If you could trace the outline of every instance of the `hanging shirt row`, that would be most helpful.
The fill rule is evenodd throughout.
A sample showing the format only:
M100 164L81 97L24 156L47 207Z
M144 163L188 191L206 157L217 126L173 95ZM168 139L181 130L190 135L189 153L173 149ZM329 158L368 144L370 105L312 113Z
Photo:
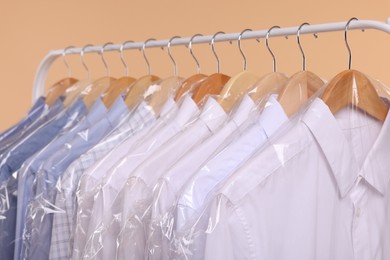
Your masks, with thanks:
M245 71L232 77L219 73L211 75L196 74L185 80L177 76L164 79L149 75L137 79L126 77L118 79L104 77L94 81L66 78L51 87L47 96L39 98L24 119L0 135L0 259L34 260L129 259L222 259L297 259L301 260L326 259L390 260L390 159L390 120L388 112L390 92L387 87L355 70L343 71L326 83L312 72L302 71L289 77L276 72L261 76Z

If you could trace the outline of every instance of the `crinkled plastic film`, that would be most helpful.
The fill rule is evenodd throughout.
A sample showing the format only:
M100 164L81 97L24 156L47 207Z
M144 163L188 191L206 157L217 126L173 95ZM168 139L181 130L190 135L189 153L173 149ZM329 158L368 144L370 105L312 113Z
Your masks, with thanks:
M59 215L54 217L54 226L64 226L61 233L53 233L57 230L53 229L52 240L51 255L56 256L61 248L63 256L70 257L73 250L73 244L72 235L75 222L75 216L77 211L76 194L79 182L85 171L101 159L118 145L126 139L138 134L143 131L154 122L155 118L152 112L146 104L142 102L135 110L134 112L129 114L111 133L87 153L82 156L79 160L70 165L64 174L64 177L58 181L56 187L57 191L56 202L56 206L61 205L63 212ZM69 245L65 252L66 243ZM52 244L62 244L54 246Z
M118 149L124 156L140 144L144 144L147 139L150 144L147 148L146 152L160 144L163 140L148 140L148 136L157 131L169 122L169 121L176 113L174 102L172 98L172 93L167 93L165 88L164 93L158 92L164 87L163 83L157 82L150 86L145 96L149 97L143 102L147 105L149 110L162 115L156 123L145 133L144 129L141 133L127 139L120 144L109 154L90 168L85 175L85 178L81 177L79 190L77 196L77 201L79 205L77 210L74 233L74 247L72 251L72 259L91 258L98 257L99 252L101 252L101 248L99 247L102 242L94 243L95 239L100 240L95 231L95 227L101 224L100 217L104 217L104 213L98 208L102 198L99 192L105 185L111 182L113 177L109 176L110 171L122 164L120 156L118 157L117 153ZM159 103L155 101L154 95L159 95L163 99L167 100L163 106ZM170 84L177 85L181 84L181 80L177 78L170 78ZM142 157L142 153L136 155Z
M88 228L87 241L84 256L86 258L98 257L102 258L115 255L117 250L117 239L123 219L124 213L121 212L122 205L117 197L125 195L124 193L127 179L131 172L161 146L166 141L174 135L189 122L199 113L197 108L190 97L186 96L181 104L177 113L168 120L162 120L160 126L137 142L133 147L127 147L128 153L123 159L108 171L108 174L102 182L102 187L95 195L92 212L92 218Z
M72 235L74 242L70 244L74 245L72 252L73 259L81 259L84 253L84 249L87 239L87 234L89 226L94 226L91 222L95 198L95 194L102 188L103 180L107 178L106 175L111 168L115 166L120 158L116 157L116 152L120 149L124 149L127 151L133 147L135 143L136 143L150 132L159 127L165 120L160 119L156 122L153 122L149 127L143 128L136 132L131 137L127 138L121 143L116 146L112 151L102 157L102 159L96 162L84 172L80 179L78 189L76 193L77 208L75 209L76 213L73 233ZM164 117L167 119L177 112L172 103L170 106L173 111L167 111Z
M110 132L112 128L120 122L129 113L120 96L108 112L103 110L104 113L99 116L91 116L96 111L93 111L86 116L86 120L77 124L80 125L87 120L86 125L65 142L61 142L60 146L44 160L43 159L35 172L33 188L34 188L33 195L27 205L26 220L24 224L23 237L23 245L21 254L23 259L48 258L50 253L51 239L53 224L53 216L59 214L64 214L64 209L58 207L55 203L57 192L56 186L58 181L71 163L90 149ZM71 135L71 129L64 135ZM48 148L54 148L52 143Z
M216 103L215 98L210 98L200 114L191 97L187 96L183 101L176 116L166 126L161 128L156 132L139 142L139 146L133 148L130 154L120 163L120 167L126 166L123 173L120 168L113 168L112 178L103 182L103 191L95 197L93 209L97 213L90 215L103 218L89 221L97 226L93 228L89 227L91 234L88 239L84 257L89 258L93 257L106 258L115 256L120 259L128 257L143 257L147 238L144 229L148 227L149 211L153 193L152 189L160 174L195 145L211 134L206 126L198 127L205 124L198 120L199 116L203 120L214 120L215 128L222 126L227 117L222 108ZM188 145L178 148L180 140L185 140L190 131L186 131L191 125L197 125L200 132L195 132L200 136L192 136L193 140L188 140ZM150 166L155 164L157 173L151 170ZM115 181L116 175L124 179ZM175 142L174 138L181 138ZM99 196L103 197L100 203ZM157 163L161 161L162 165ZM99 217L98 212L102 214ZM149 175L158 174L155 176Z
M332 105L323 101L321 98L327 86L315 95L302 109L279 128L263 145L256 148L229 173L215 182L212 188L207 191L208 180L200 175L190 181L188 186L189 194L185 189L181 191L181 197L194 204L180 205L180 197L175 208L164 215L166 224L160 233L169 236L170 246L167 259L240 259L254 257L264 259L313 259L313 255L328 255L333 259L341 258L346 259L354 256L353 244L355 237L359 237L351 228L350 223L354 223L364 215L356 207L351 215L352 202L359 204L362 196L367 196L374 191L366 171L376 164L382 165L384 157L371 158L371 154L384 145L376 142L385 135L383 123L359 107L359 102L366 102L359 84L365 84L357 77L349 81L351 86L343 84L336 87L345 87L350 91L348 104L335 112L331 112ZM370 224L369 241L362 244L370 258L380 255L389 255L388 235L384 228L387 220L388 200L384 198L379 202L367 205L374 213ZM353 176L352 185L347 189L339 184L351 178L344 175L342 180L332 175L333 168ZM193 213L186 216L186 221L177 226L177 220L184 211L179 208L185 206L193 208ZM388 90L381 87L379 83L374 83L379 94L383 99L383 103L388 107ZM216 177L217 172L207 169L207 164L202 169L206 175ZM202 186L203 190L196 190L197 183Z
M175 221L172 211L174 204L179 193L178 188L186 183L186 179L190 178L211 156L228 143L227 140L231 138L231 135L238 135L255 116L258 112L253 103L255 110L247 112L247 121L243 120L242 125L236 125L230 130L226 131L223 127L228 127L229 124L237 124L237 122L228 122L218 131L214 134L219 136L212 136L197 145L166 172L158 181L153 190L153 196L150 208L150 225L146 224L147 240L147 244L145 250L145 258L150 259L169 259L168 250L169 246L169 242L172 238L172 233L174 229ZM234 112L230 118L235 117ZM223 131L225 133L219 133Z
M24 185L24 181L26 176L25 172L26 168L30 165L35 156L45 153L49 144L54 143L57 138L61 138L61 130L66 128L70 129L84 118L84 111L79 103L66 110L61 110L62 104L62 99L55 103L57 109L50 111L39 120L48 119L50 120L42 124L31 133L20 140L4 154L1 164L2 170L11 165L15 171L7 178L8 173L2 172L3 179L1 183L2 188L0 196L9 200L3 203L1 211L5 214L13 217L3 218L1 225L6 226L9 231L7 234L13 240L8 243L10 249L5 251L14 251L13 247L17 248L15 257L19 257L19 249L22 243L23 238L22 234L22 230L25 223L24 214L26 210L26 203L19 203L20 198L24 199L25 193L20 189L27 190L29 195L33 190L33 176L29 176L29 184ZM42 162L37 160L36 164L37 168ZM15 167L22 163L19 168ZM28 156L32 156L29 160ZM22 157L25 160L21 161Z
M272 95L264 98L261 103L263 108L258 116L249 124L245 125L245 129L232 135L210 158L186 183L176 199L174 204L166 214L165 221L171 225L172 232L170 240L164 243L168 244L168 249L165 249L166 255L164 259L203 259L204 243L206 235L215 223L208 220L209 204L219 186L223 183L258 150L269 143L269 138L282 127L284 128L288 117L284 114L283 109L277 101L277 95Z
M176 218L175 206L180 195L180 191L188 180L209 160L219 153L236 138L245 132L245 129L257 121L258 113L267 105L268 96L255 101L259 104L255 104L249 96L245 96L240 104L236 104L236 108L231 118L233 122L234 126L231 130L221 129L221 133L216 133L217 136L209 138L210 145L204 142L194 149L193 154L187 153L188 159L178 163L177 168L173 167L164 177L160 179L154 188L153 197L153 201L151 207L151 220L149 226L146 230L148 233L148 238L147 245L145 249L145 259L171 259L173 252L170 244L175 240ZM251 102L257 109L251 112L245 109ZM257 85L255 85L251 93L255 91ZM275 87L274 92L279 90Z

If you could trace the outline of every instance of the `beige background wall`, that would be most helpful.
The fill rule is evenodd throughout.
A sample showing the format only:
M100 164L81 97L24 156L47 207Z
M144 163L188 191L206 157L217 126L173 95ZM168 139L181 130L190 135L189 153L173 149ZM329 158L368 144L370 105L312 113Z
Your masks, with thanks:
M274 0L270 1L248 0L199 0L195 1L181 0L110 0L74 0L60 1L46 0L18 1L0 1L0 30L1 34L0 53L0 130L6 129L22 117L31 105L32 86L35 73L39 63L49 50L65 47L69 45L102 44L108 41L119 43L128 40L140 41L152 37L163 39L176 35L183 36L190 36L196 33L211 34L220 30L227 32L237 32L246 28L259 29L269 28L274 25L287 26L295 26L303 22L320 23L348 20L352 15L362 19L370 19L383 21L390 16L390 0L370 1L355 0L341 1L315 1L304 0L288 1ZM372 31L355 31L350 34L350 42L353 53L353 67L390 85L390 35ZM327 80L347 67L347 54L343 40L343 32L320 34L318 39L308 35L302 37L308 61L308 68ZM287 39L281 38L272 38L270 42L278 61L278 70L290 74L301 69L301 60L294 36ZM263 39L260 44L253 40L242 42L248 57L248 69L261 75L272 71L272 61L266 50ZM221 71L231 75L242 70L242 62L236 44L220 43L216 48L221 60ZM153 73L163 77L173 73L169 57L160 49L147 50ZM186 48L181 46L172 49L179 67L179 74L184 77L195 73L195 66ZM199 58L204 73L213 73L216 69L215 62L208 44L194 46L194 50ZM126 51L126 58L129 64L130 74L134 77L146 74L146 66L139 51ZM85 59L91 68L92 78L104 75L104 68L97 54L87 54ZM46 86L65 76L65 68L61 60L57 60L51 69ZM113 76L120 77L123 73L118 53L107 53L107 57ZM77 55L69 58L74 76L78 78L86 77Z

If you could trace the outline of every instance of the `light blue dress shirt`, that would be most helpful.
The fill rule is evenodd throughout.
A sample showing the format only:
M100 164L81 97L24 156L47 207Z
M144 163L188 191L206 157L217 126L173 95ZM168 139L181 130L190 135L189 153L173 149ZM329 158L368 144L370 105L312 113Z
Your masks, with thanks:
M26 161L18 172L18 184L17 211L15 253L15 260L20 258L20 252L22 244L22 237L25 220L26 208L29 201L34 197L33 184L36 174L44 162L67 142L71 140L77 133L86 129L98 121L106 115L107 110L101 99L99 97L86 117L69 130L63 129L61 133L50 143L48 145Z
M2 157L0 163L0 196L8 199L1 205L0 214L2 215L0 218L0 259L13 259L14 254L15 236L15 227L17 200L17 192L15 188L17 186L15 183L17 178L14 174L28 158L44 147L46 145L55 138L62 128L78 122L81 117L86 114L86 108L82 100L79 99L68 109L60 113L47 123L43 125L11 147L7 151ZM15 177L15 181L11 179ZM9 184L7 188L7 180ZM45 115L49 117L51 115Z
M11 135L7 138L0 141L0 155L1 153L0 159L10 149L15 145L23 140L27 136L34 132L40 127L50 122L62 111L64 111L64 107L63 102L64 98L60 96L56 101L50 108L42 112L43 113L24 130L25 131L20 131L16 134Z
M122 97L119 97L108 112L106 117L102 118L99 122L87 129L78 133L71 141L67 143L47 160L39 171L34 183L36 194L35 198L28 205L27 210L24 234L23 236L22 255L25 259L32 259L43 260L49 258L53 213L57 210L54 206L55 200L55 186L58 179L71 163L94 146L120 122L129 112L129 111Z
M17 134L24 131L26 129L36 120L37 120L47 107L45 103L45 97L41 97L37 99L37 100L24 118L16 124L3 132L3 133L0 134L0 142L2 142L6 139L13 135Z

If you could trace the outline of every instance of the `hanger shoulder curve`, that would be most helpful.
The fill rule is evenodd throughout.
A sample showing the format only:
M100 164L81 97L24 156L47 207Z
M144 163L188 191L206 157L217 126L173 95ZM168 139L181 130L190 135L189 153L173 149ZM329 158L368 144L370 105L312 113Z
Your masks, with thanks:
M68 77L69 78L65 78L57 82L50 87L46 96L46 100L45 101L46 103L49 107L52 106L57 99L59 97L65 93L66 89L70 87L75 84L78 80L74 78Z
M308 99L322 87L325 85L324 81L315 74L309 71L300 71L291 76L289 80L279 95L278 100L288 117L295 114Z
M202 106L204 101L204 98L208 95L219 95L223 88L230 78L230 77L224 74L219 73L215 73L207 77L198 87L195 91L192 96L192 98L198 106Z
M65 90L65 98L64 102L63 102L66 107L73 103L78 97L83 96L83 92L92 84L92 81L88 79L84 80L81 80L77 82Z
M99 98L109 87L116 79L112 77L103 77L95 81L84 90L82 94L84 94L83 100L85 104L88 109L93 105L97 98Z
M271 93L279 94L282 88L286 85L288 81L288 77L285 74L277 72L273 72L265 75L262 77L260 79L255 85L255 87L251 90L249 94L252 99L255 103L257 103L264 98L268 97Z
M200 84L199 83L204 80L207 76L203 74L195 74L185 80L176 93L175 100L175 101L179 101L186 93L190 92L194 93L198 88Z
M379 121L384 122L388 112L388 108L379 96L374 84L361 72L354 70L348 70L340 73L329 82L324 91L321 97L324 102L326 103L333 114L346 107L351 105L357 107Z
M179 77L173 76L151 85L145 93L144 95L145 99L148 104L153 110L156 115L159 115L162 108L169 96L174 96L179 88L185 80Z
M107 108L111 107L112 105L119 96L123 93L127 93L130 89L132 83L135 82L135 79L131 77L121 77L113 82L109 87L105 93L103 95L103 102Z
M244 71L229 79L229 80L225 85L222 90L218 100L219 104L223 107L226 112L230 111L236 103L236 102L242 98L244 94L249 92L254 86L258 82L259 78L256 74L250 72Z
M153 82L160 80L160 78L154 75L147 75L139 78L132 84L129 91L126 96L125 101L125 102L129 109L131 109L135 107L140 101L144 99L144 94L147 90L149 86L153 84Z

